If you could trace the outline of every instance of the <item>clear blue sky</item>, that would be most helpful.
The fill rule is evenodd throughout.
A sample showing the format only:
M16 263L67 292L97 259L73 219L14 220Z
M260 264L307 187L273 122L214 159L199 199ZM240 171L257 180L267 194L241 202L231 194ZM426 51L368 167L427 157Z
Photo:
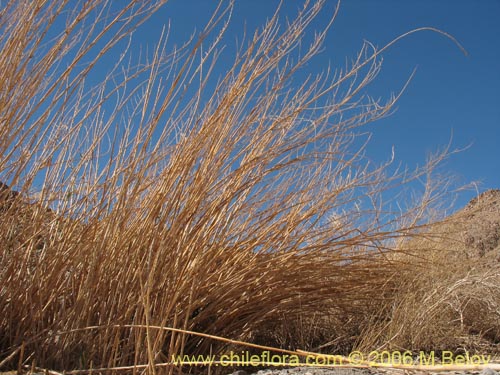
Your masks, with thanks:
M432 26L453 35L470 54L466 57L451 41L440 35L427 31L411 35L394 46L384 54L383 70L368 92L375 97L387 97L401 88L415 67L417 72L397 106L396 114L371 125L373 136L367 155L377 161L387 160L394 145L397 160L411 167L424 162L427 154L445 146L452 138L452 148L469 148L451 157L443 168L456 175L462 183L478 181L480 191L491 188L500 188L500 152L497 146L500 140L500 8L500 0L343 0L338 17L326 40L323 52L307 67L312 71L321 71L330 63L335 67L342 67L346 57L354 57L365 39L380 47L406 31L423 26ZM171 0L139 32L141 42L154 43L163 24L170 20L172 29L170 43L179 43L203 27L215 6L216 1L196 0ZM266 0L237 0L235 6L227 42L232 43L245 27L252 32L272 15L279 1ZM313 26L319 30L327 21L336 5L336 1L329 1L322 15ZM304 2L291 0L283 3L283 15L293 15ZM462 206L475 192L468 192L457 203Z

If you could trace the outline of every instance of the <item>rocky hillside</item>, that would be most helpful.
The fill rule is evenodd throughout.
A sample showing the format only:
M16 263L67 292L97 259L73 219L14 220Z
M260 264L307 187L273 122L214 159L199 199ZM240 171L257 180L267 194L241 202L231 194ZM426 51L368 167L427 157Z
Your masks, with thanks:
M465 244L469 247L472 254L482 258L485 258L500 262L500 190L490 190L469 201L471 202L459 213L467 225L463 233Z

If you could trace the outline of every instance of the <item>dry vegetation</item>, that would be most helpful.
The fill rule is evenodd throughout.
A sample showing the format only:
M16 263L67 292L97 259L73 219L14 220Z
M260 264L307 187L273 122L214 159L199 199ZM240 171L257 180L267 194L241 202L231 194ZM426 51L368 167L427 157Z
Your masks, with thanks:
M16 195L2 186L0 213L0 362L7 367L34 364L53 369L96 368L149 363L151 373L155 363L168 362L173 354L218 352L226 347L206 338L154 328L162 326L287 347L331 351L378 345L412 348L461 344L473 331L482 341L498 342L498 268L473 268L454 252L453 269L439 265L453 248L429 245L425 238L436 238L442 227L428 226L429 210L446 188L435 189L431 174L442 153L420 170L397 172L390 163L375 167L364 155L364 125L389 114L397 98L380 103L362 95L381 68L379 52L368 43L344 69L299 79L296 74L318 52L329 25L306 46L301 42L322 3L309 4L284 28L278 14L242 42L233 62L216 81L209 75L216 65L230 8L220 8L200 36L173 50L168 43L168 30L162 33L157 47L148 57L127 49L128 38L163 2L112 2L9 1L0 9L0 179L20 192ZM402 210L396 205L405 195L386 200L399 185L431 176L420 199ZM104 60L112 52L120 61Z
M363 335L361 347L368 348L381 345L397 348L409 348L413 350L448 350L452 348L499 354L500 345L500 190L490 190L473 199L465 208L449 217L443 222L436 223L420 236L400 245L405 251L405 256L397 255L398 259L406 259L414 265L413 269L398 280L401 284L384 313L385 321L367 327L367 335Z

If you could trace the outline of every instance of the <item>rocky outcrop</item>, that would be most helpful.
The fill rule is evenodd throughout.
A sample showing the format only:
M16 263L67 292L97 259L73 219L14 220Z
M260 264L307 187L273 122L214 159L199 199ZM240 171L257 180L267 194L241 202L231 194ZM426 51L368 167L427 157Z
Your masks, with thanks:
M473 254L480 257L486 257L500 262L500 190L489 190L479 195L470 201L468 205L462 210L463 220L465 224L464 233L464 239L465 243Z

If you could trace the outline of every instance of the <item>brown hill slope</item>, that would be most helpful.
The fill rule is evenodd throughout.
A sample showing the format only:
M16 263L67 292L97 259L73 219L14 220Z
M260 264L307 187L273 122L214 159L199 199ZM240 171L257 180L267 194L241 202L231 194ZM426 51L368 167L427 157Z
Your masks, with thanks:
M489 259L493 261L500 262L500 190L490 190L475 198L459 213L466 225L463 234L465 243L473 256L482 257Z

